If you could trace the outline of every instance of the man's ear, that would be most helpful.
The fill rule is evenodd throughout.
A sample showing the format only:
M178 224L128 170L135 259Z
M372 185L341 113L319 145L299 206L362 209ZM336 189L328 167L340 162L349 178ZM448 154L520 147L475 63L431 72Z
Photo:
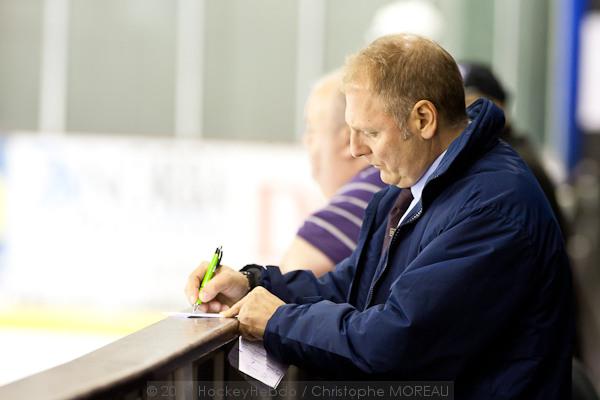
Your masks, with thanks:
M413 107L410 118L413 126L414 131L426 140L433 138L437 131L439 121L438 120L438 113L436 108L433 103L427 100L419 100Z

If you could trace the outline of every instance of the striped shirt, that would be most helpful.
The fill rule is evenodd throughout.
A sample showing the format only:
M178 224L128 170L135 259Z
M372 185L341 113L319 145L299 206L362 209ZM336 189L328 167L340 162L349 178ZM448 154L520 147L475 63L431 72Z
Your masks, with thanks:
M366 207L374 194L387 185L380 180L379 171L373 167L367 167L359 173L340 189L336 193L325 207L320 209L308 217L300 228L297 234L324 254L336 264L349 256L356 247L359 234Z

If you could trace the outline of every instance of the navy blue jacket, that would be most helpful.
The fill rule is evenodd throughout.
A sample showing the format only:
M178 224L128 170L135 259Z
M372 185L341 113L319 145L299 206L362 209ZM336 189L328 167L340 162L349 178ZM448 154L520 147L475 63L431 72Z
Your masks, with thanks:
M468 109L470 124L450 145L438 168L428 179L421 198L394 234L389 252L381 251L387 215L401 189L391 186L377 193L367 208L357 248L351 256L337 265L335 270L318 279L309 271L296 271L282 275L277 267L268 267L261 277L261 284L288 304L279 307L268 323L264 336L264 345L269 353L284 361L310 370L327 378L405 380L453 380L456 399L564 399L570 395L572 320L572 298L569 265L560 231L550 207L535 178L515 151L497 137L504 124L503 112L487 100L479 100Z

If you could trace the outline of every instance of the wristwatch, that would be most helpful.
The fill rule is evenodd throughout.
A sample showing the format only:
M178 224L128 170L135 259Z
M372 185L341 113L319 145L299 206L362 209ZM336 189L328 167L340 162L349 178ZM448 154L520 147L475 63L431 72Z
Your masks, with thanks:
M259 285L260 278L262 273L265 269L263 266L257 264L248 264L241 269L240 272L245 275L248 281L249 291L253 290L256 286L260 286Z

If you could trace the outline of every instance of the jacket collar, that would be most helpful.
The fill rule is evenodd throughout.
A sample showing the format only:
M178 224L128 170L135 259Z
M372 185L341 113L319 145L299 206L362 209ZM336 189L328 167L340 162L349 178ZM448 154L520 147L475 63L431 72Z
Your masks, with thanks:
M504 112L490 100L484 98L480 98L467 108L467 115L470 122L463 132L452 142L448 148L445 156L438 167L436 172L432 175L428 181L431 181L434 177L444 175L458 166L471 163L479 157L496 143L498 135L500 134L505 124Z
M497 138L504 126L505 121L503 111L488 99L480 98L467 108L467 115L470 122L460 135L451 143L435 172L427 179L421 200L421 206L435 197L437 192L451 182L455 172L460 171L467 167L498 142ZM402 189L391 184L382 199L392 203ZM405 219L409 219L419 207L414 207Z

